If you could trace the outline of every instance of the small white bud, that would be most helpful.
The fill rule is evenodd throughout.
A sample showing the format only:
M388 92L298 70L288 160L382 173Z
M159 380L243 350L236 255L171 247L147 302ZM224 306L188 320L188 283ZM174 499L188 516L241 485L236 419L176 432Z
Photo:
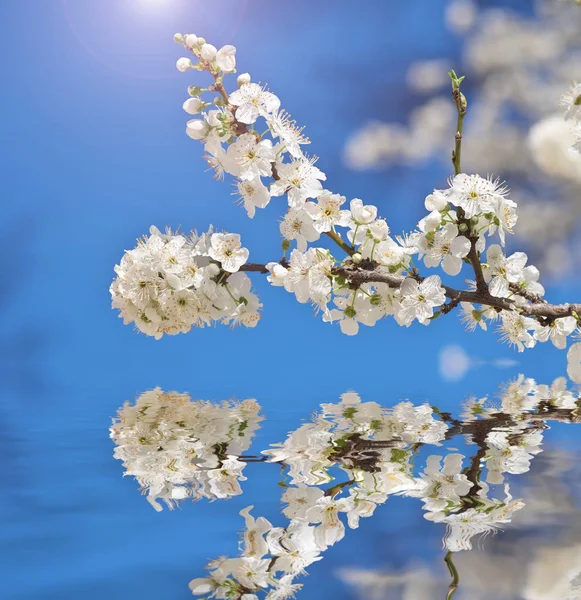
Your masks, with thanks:
M362 262L363 258L363 256L359 253L354 253L351 258L353 263L358 264Z
M212 263L206 267L206 272L207 276L211 278L216 276L220 273L220 269L217 264Z
M445 195L439 192L432 194L428 195L425 200L425 206L427 210L432 211L441 211L448 205L448 201Z
M198 43L198 38L196 35L192 34L188 34L185 38L185 45L190 48L191 48L195 47Z
M205 43L201 48L201 58L208 61L212 61L216 58L217 51L216 47L210 44Z
M198 97L194 97L185 101L183 105L183 110L189 114L198 114L201 112L203 105L202 101Z
M185 57L181 57L183 58L178 59L176 63L176 67L180 72L184 72L191 68L192 68L192 63L190 59Z
M184 36L180 33L176 33L173 38L176 43L183 44L184 42Z
M210 130L210 126L205 121L198 119L193 119L188 121L186 127L186 132L188 136L192 139L196 140L203 139L207 135Z
M240 87L245 84L247 84L251 82L251 77L249 73L242 73L244 74L240 74L237 78L237 83L238 87Z
M200 46L204 45L206 42L205 38L201 37L198 37L197 41L197 45Z

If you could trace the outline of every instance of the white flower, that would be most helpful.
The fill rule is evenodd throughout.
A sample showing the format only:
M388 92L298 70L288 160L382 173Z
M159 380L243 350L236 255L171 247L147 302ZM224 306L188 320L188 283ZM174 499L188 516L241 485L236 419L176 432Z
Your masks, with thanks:
M432 194L428 195L425 199L425 208L431 212L436 211L441 212L448 204L448 199L445 193L436 189Z
M356 199L351 200L350 205L351 214L356 224L368 224L375 220L377 216L377 208L372 205L363 205L362 200L356 198Z
M528 432L511 429L511 431L492 431L486 437L486 444L488 448L486 453L487 481L492 484L498 484L503 483L504 479L503 473L520 474L529 471L532 457L541 452L541 445L543 437L542 432L538 431Z
M577 328L577 320L573 317L566 317L562 318L556 319L545 326L536 331L535 336L538 341L545 342L550 338L554 346L560 349L565 349L567 342L567 337Z
M316 505L308 511L307 516L310 523L321 523L315 529L315 539L321 551L334 544L345 536L345 528L343 523L339 518L339 512L347 512L353 508L353 498L345 498L335 499L329 496L322 496L318 501Z
M442 457L434 455L427 457L426 468L421 476L421 487L408 493L408 495L420 497L424 499L430 511L440 511L447 507L448 502L459 503L461 497L467 494L472 489L472 484L462 472L462 464L463 456L457 453L447 454L443 461L445 466L441 467Z
M176 67L180 72L184 72L191 68L192 68L192 64L191 59L190 59L186 57L181 57L183 58L178 59L176 63Z
M308 486L303 483L299 483L297 487L290 487L286 489L282 497L282 501L288 505L283 509L283 514L290 519L306 520L307 516L307 512L324 496L324 491L318 487Z
M297 574L302 572L309 565L321 559L319 546L315 538L315 528L304 522L293 520L286 530L273 531L267 538L269 542L271 554L278 556L275 565L277 571L281 571L287 574Z
M271 530L272 526L268 520L263 517L255 519L250 515L250 511L255 507L251 505L240 511L240 515L245 518L245 525L246 529L243 536L244 540L244 546L243 556L250 556L260 558L269 553L269 548L263 536Z
M215 260L221 263L222 268L226 271L233 273L237 272L241 266L247 262L249 255L249 251L241 246L240 234L212 234L211 239L211 245L209 249L209 256Z
M262 559L254 557L243 557L237 559L237 563L232 572L233 575L240 584L245 587L251 589L258 587L268 587L269 583L269 569L270 559Z
M486 256L488 268L484 269L484 273L489 281L490 292L493 296L500 297L508 297L511 293L509 287L509 283L518 283L523 277L523 270L527 261L527 255L521 252L517 252L508 257L505 257L500 246L495 244L490 246L487 250Z
M363 253L365 257L369 253L371 259L376 260L382 265L392 267L408 261L409 257L403 248L396 243L389 235L385 240L380 242L374 247L369 248L367 244L365 250Z
M271 262L266 264L266 268L271 274L267 276L267 280L275 287L279 287L284 285L284 280L288 274L288 269L277 262Z
M308 202L305 205L305 210L311 217L314 222L314 226L317 231L321 233L333 230L336 225L346 227L349 223L351 215L349 210L341 210L340 206L345 202L346 198L338 194L333 194L326 189L319 195L316 203Z
M567 354L567 359L568 363L567 370L568 375L571 380L576 383L581 384L581 343L577 343L571 346Z
M239 167L238 175L241 180L251 180L256 177L265 176L270 176L272 173L272 162L274 162L275 156L271 140L267 140L257 141L257 139L252 133L247 133L241 135L228 149L228 157Z
M224 72L230 72L235 71L236 63L235 56L236 52L236 48L231 45L225 45L217 52L216 57L216 64L219 69Z
M445 273L449 275L454 276L458 274L462 267L462 258L468 255L471 247L470 241L466 237L458 235L458 227L454 224L450 223L445 226L434 234L431 243L427 243L427 238L424 238L428 246L425 250L426 254L424 261L426 267L437 267L442 261L442 267Z
M298 302L305 303L309 300L310 295L309 282L309 273L313 263L314 249L310 248L307 252L303 253L298 250L292 250L289 262L288 273L284 280L284 286L286 290L295 294Z
M275 588L268 593L265 600L286 600L295 596L296 592L302 588L302 584L294 584L293 581L294 573L289 573L281 577L275 584Z
M418 223L418 227L421 231L426 233L431 232L435 232L441 226L442 222L442 214L438 211L434 210L425 217L421 219Z
M279 109L280 105L280 100L273 94L264 90L261 86L255 83L245 83L237 90L230 94L229 103L236 107L235 118L242 123L251 124L255 122L259 116L267 117Z
M404 280L400 288L401 296L401 308L396 315L396 319L403 325L409 326L415 318L422 324L428 324L433 314L435 308L444 304L446 296L439 276L433 275L425 279L420 283L409 277Z
M343 297L339 296L335 298L335 303L338 308L330 310L328 314L323 317L323 321L339 321L340 328L343 334L353 336L357 334L359 330L359 323L369 326L374 326L380 315L372 307L368 296L357 291L347 297Z
M296 127L296 124L285 111L280 111L267 117L267 122L273 136L279 138L285 150L294 158L301 158L303 154L300 146L304 144L310 144L309 140L302 132L303 128Z
M217 587L215 583L212 579L208 578L196 578L189 583L189 587L193 595L211 594Z
M573 83L568 91L561 96L561 105L566 108L565 117L566 120L581 121L581 83L573 82Z
M463 313L461 319L468 331L474 331L478 326L485 331L487 330L487 324L485 320L483 311L475 309L471 303L462 302L461 306Z
M502 311L500 316L502 322L498 329L502 333L501 340L517 347L519 352L523 352L525 347L530 348L534 347L536 343L535 337L531 332L536 333L541 326L538 322L531 318L523 316L511 311Z
M509 522L513 512L520 509L526 505L520 500L514 500L514 501L496 508L489 512L480 512L476 509L471 508L463 512L449 515L442 520L448 525L447 533L445 539L445 548L452 552L455 552L472 549L471 538L477 535L490 533L494 533L498 528L498 524Z
M274 196L280 196L287 193L289 206L293 208L301 208L308 198L316 198L324 191L320 180L326 180L326 175L315 166L312 160L304 159L300 159L292 162L279 165L277 169L279 179L271 185L271 194Z
M252 218L255 216L255 211L256 207L260 208L264 208L270 203L270 194L268 188L264 185L259 177L257 177L250 180L245 180L237 182L237 189L249 217Z
M507 231L512 234L518 218L516 212L516 203L500 195L496 195L491 198L490 203L491 208L494 214L495 219L493 219L488 227L488 234L491 235L497 231L502 245L505 245L505 232Z
M466 216L470 218L482 212L489 212L492 208L492 200L497 196L505 196L507 191L498 180L485 179L477 175L472 175L460 174L455 176L451 183L451 187L448 193L448 200L456 206L463 208Z
M308 242L313 242L319 239L320 235L314 226L311 216L303 209L295 209L291 208L286 214L280 225L280 231L283 237L288 240L296 240L298 250L302 252L306 251Z

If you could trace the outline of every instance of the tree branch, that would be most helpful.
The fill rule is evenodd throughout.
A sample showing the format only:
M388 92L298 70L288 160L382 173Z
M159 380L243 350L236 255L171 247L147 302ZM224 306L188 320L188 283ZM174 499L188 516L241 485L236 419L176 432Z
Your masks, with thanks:
M514 300L492 296L487 289L483 292L466 290L459 290L442 284L446 296L454 305L463 302L478 304L499 310L515 311L525 316L553 320L569 316L577 318L581 313L581 304L551 304L545 301L533 301L526 304L517 304ZM365 283L386 283L390 288L398 289L406 278L381 270L377 264L368 262L364 262L358 265L338 266L333 268L332 274L343 278L350 283L357 287ZM264 264L248 263L240 267L240 271L256 272L265 274L269 272ZM424 277L414 276L419 282L423 281Z

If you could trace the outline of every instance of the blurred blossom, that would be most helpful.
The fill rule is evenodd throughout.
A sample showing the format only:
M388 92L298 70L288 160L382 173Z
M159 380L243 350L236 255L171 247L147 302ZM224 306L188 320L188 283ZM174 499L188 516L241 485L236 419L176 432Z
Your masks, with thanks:
M457 381L462 380L472 366L472 361L462 347L455 345L443 346L439 354L439 373L443 380L450 381Z
M519 220L519 243L527 245L536 262L554 276L560 276L576 267L581 255L574 253L581 210L581 157L569 149L577 139L570 131L576 126L565 122L559 110L559 99L564 90L571 89L571 82L581 74L581 12L574 2L543 0L535 3L531 14L518 14L503 8L479 8L471 0L451 0L446 11L446 22L450 31L463 37L462 65L453 65L473 88L468 91L468 111L464 132L462 163L464 172L483 173L495 172L510 183L512 193L522 210ZM378 169L401 164L414 166L429 159L438 159L449 168L449 157L453 142L456 114L448 90L449 81L444 69L450 61L435 58L411 64L407 77L408 87L427 96L422 106L413 108L408 115L408 124L374 122L365 124L346 141L345 161L351 168L359 170ZM555 261L554 256L574 255L564 263ZM440 93L438 82L446 88Z

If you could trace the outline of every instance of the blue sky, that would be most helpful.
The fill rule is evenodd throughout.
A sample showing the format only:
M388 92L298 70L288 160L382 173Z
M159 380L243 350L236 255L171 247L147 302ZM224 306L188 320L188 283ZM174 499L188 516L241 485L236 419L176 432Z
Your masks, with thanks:
M73 598L82 589L84 598L156 598L172 579L170 598L190 597L183 588L184 568L193 577L203 558L231 550L222 546L237 511L229 504L206 506L217 532L200 554L199 543L179 539L186 520L194 538L207 535L200 506L176 513L153 514L112 458L107 429L118 406L152 386L190 392L194 398L214 399L256 397L267 415L260 443L278 440L303 417L348 389L357 389L364 398L388 404L407 397L452 407L470 394L494 393L499 383L521 372L546 383L564 372L565 356L546 344L520 356L498 343L494 333L466 335L455 315L405 330L387 321L350 339L313 316L310 307L297 304L291 296L259 279L255 283L264 304L264 317L256 329L209 328L156 342L125 327L110 308L109 288L115 263L151 225L206 229L210 225L241 233L254 261L265 262L279 255L278 219L284 208L273 203L251 222L233 201L229 184L213 181L201 157L201 148L183 134L187 116L181 109L188 85L199 83L198 73L179 74L173 65L182 52L172 40L175 31L194 32L216 45L236 44L239 69L268 84L308 135L331 190L376 204L395 232L413 227L423 212L423 197L450 175L438 164L378 173L351 173L342 165L341 148L348 135L371 117L402 120L418 99L405 94L401 85L410 61L435 55L458 56L458 41L443 31L444 0L363 3L324 0L275 3L264 0L98 0L6 0L0 6L0 48L3 58L2 254L2 398L0 412L6 488L0 506L11 525L1 527L0 548L10 551L9 598ZM443 344L458 343L480 359L514 358L520 364L506 370L477 369L463 383L444 383L438 375L437 355ZM578 298L581 286L572 280L548 290L554 300ZM165 552L178 554L156 571L156 556Z

